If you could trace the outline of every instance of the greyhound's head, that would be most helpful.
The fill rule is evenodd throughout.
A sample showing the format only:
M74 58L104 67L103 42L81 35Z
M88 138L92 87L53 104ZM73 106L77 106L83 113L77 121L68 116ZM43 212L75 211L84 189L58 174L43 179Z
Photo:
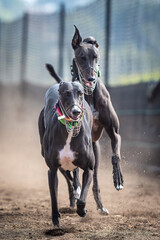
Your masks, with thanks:
M75 33L72 40L72 47L74 51L75 58L74 58L76 66L78 70L78 74L85 91L85 87L90 89L94 90L95 85L96 83L96 79L98 76L99 71L98 66L99 53L98 48L98 44L96 40L92 37L89 37L85 39L84 38L83 42L79 32L75 25Z
M61 109L67 118L68 118L74 121L79 121L81 118L83 114L84 108L83 103L84 105L84 91L82 86L79 82L75 81L76 82L61 82L59 86L59 104Z

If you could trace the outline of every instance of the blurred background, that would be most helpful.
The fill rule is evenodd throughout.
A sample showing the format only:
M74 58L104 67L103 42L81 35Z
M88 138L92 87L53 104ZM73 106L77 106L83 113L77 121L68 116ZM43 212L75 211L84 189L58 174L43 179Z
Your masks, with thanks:
M66 81L71 80L70 67L72 63L73 53L71 42L74 32L74 23L79 30L82 37L94 36L99 44L100 58L101 79L105 84L111 95L112 102L120 120L120 133L122 137L122 166L135 167L144 173L147 171L160 172L160 54L160 0L125 0L121 1L115 0L77 0L73 1L67 0L63 1L55 0L0 0L0 131L1 135L0 146L1 180L4 180L3 175L13 183L16 176L23 182L25 171L25 181L31 182L31 174L35 181L37 175L43 172L45 164L40 165L37 173L37 164L42 162L41 157L37 123L39 113L44 104L44 95L47 88L55 83L46 70L45 63L51 63L59 74ZM111 153L110 141L105 133L101 139L102 153L110 165Z
M144 240L148 239L159 240L160 232L159 220L160 192L159 184L160 174L160 0L55 0L0 0L0 239L20 240L25 239L51 239L50 237L57 236L57 239L125 239ZM74 32L74 23L77 27L83 39L89 36L94 36L99 44L101 79L110 93L112 102L120 121L120 132L122 139L121 155L122 159L121 164L124 180L124 190L117 192L113 186L112 165L111 160L112 154L110 140L105 132L100 140L101 150L101 157L98 178L103 205L111 212L108 217L97 214L91 186L87 198L87 217L81 219L68 208L69 204L66 181L58 171L59 182L58 203L61 212L62 234L58 230L52 231L50 199L48 186L47 167L45 161L42 157L38 129L38 120L39 114L44 105L44 96L48 87L55 83L54 79L50 76L45 68L45 63L51 63L59 74L66 81L71 81L70 67L72 63L73 53L71 43Z

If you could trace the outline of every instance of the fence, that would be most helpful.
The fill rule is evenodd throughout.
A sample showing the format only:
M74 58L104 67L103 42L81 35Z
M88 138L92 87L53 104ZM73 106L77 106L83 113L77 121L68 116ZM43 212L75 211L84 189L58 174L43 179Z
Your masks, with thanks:
M79 29L82 37L86 37L90 35L94 36L98 41L100 48L100 63L102 75L102 79L107 85L107 80L110 85L117 85L134 83L142 81L156 80L160 78L160 44L159 46L160 33L159 29L160 23L160 1L156 0L152 1L148 0L135 0L131 1L125 0L121 1L115 0L100 0L89 4L88 6L83 7L66 12L63 5L60 11L49 15L25 14L22 19L9 23L0 22L0 82L4 84L17 84L24 81L40 85L47 84L51 84L52 80L45 69L44 64L48 62L53 64L55 68L66 80L70 80L70 65L72 61L73 53L71 46L71 42L74 32L74 23Z
M112 102L116 109L120 122L120 131L122 138L122 158L124 152L125 158L124 160L133 164L138 164L139 167L140 164L152 166L152 167L159 166L160 168L160 162L158 157L160 153L160 96L160 89L158 89L160 85L153 82L148 83L141 83L133 85L110 88L110 93L112 98ZM154 92L154 90L158 90L157 94L152 95ZM159 170L156 168L153 170Z

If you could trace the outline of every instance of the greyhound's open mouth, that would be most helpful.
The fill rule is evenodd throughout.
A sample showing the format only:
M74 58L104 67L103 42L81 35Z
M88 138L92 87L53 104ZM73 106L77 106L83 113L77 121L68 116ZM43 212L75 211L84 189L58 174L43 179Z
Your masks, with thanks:
M71 115L71 117L70 115L71 119L75 120L73 121L78 121L80 118L82 114L81 112L78 116Z
M83 80L83 82L87 87L92 88L93 88L96 82L96 77L95 75L95 79L91 81L89 81L84 77L80 71L79 70L79 75L81 79L82 82Z
M97 81L96 77L95 80L91 81L86 80L86 79L83 75L75 59L75 63L77 67L78 71L79 78L80 82L84 88L84 91L86 95L91 95L93 92L95 88ZM97 75L97 71L95 71L96 73Z
M97 80L96 79L93 81L88 81L84 78L80 72L79 73L80 81L84 89L85 94L87 95L91 95L93 92L95 88Z
M83 78L83 80L86 86L89 87L93 87L94 83L93 81L91 82L88 81Z
M68 115L70 118L71 119L74 121L79 121L82 117L84 108L83 110L83 105L82 107L78 107L77 105L77 107L71 110L70 113L68 111ZM79 111L74 114L74 110L76 109L77 111Z

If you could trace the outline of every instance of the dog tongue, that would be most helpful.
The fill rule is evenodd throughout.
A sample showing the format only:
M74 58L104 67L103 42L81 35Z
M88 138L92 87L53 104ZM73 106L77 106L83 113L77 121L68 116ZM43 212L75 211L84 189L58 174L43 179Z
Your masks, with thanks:
M93 82L86 82L86 86L90 87L93 86Z

